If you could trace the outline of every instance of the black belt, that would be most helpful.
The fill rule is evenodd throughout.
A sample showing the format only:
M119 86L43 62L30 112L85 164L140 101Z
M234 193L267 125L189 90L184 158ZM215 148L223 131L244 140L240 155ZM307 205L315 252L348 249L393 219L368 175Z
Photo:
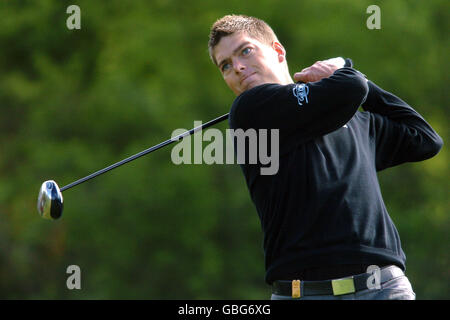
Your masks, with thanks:
M377 288L377 285L381 284L393 279L405 275L399 267L392 265L368 273L364 273L339 279L316 281L306 281L294 280L290 281L282 280L274 281L272 285L272 293L277 295L290 296L294 298L299 298L303 296L320 295L339 295L348 294L371 288Z

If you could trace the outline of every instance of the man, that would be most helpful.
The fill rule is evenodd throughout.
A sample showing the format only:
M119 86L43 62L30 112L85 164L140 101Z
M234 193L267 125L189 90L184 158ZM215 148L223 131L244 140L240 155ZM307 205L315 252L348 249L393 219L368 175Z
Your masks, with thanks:
M241 164L251 197L256 207L264 234L266 282L272 286L272 299L415 299L415 294L404 272L406 259L401 247L400 238L383 202L376 172L405 162L426 160L438 153L444 142L422 117L402 100L367 80L363 74L352 68L352 60L339 58L318 62L294 75L294 82L289 73L285 50L270 27L263 21L252 17L229 15L217 20L210 29L209 50L211 58L220 70L226 83L237 96L231 108L229 122L232 129L258 129L279 130L279 171L274 175L262 175L259 170L262 164ZM357 111L361 105L365 112Z

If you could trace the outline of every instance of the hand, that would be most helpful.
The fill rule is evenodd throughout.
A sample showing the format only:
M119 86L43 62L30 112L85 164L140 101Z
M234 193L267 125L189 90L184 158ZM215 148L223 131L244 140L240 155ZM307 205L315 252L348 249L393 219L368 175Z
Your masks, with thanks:
M344 66L345 62L343 58L334 58L328 60L315 62L312 66L306 68L301 71L294 74L294 81L296 82L300 81L305 83L318 81L322 79L330 76L338 69Z

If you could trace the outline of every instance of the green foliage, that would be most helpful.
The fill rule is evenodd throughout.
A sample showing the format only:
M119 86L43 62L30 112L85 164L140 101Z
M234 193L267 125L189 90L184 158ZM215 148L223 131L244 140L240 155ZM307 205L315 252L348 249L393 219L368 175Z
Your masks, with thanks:
M242 13L262 18L272 26L287 50L291 74L321 60L337 56L352 57L357 68L382 87L396 94L416 108L447 141L448 101L449 4L446 0L425 1L230 1L222 2L161 0L153 1L5 1L0 4L0 250L0 299L268 299L270 290L264 283L264 261L260 225L239 167L235 165L173 165L168 147L64 193L65 207L62 219L54 222L41 220L36 211L36 198L41 182L52 178L62 186L169 138L174 128L192 128L194 120L208 120L228 112L234 97L209 59L207 49L209 28L216 19L228 13ZM449 150L445 146L438 156L425 162L404 165L379 174L386 206L399 230L407 257L407 272L419 299L449 299L449 280ZM66 268L74 263L82 269L82 290L66 289ZM381 30L367 30L366 7L377 3L381 9ZM68 30L66 9L72 3L81 7L81 30ZM215 126L225 131L227 123Z

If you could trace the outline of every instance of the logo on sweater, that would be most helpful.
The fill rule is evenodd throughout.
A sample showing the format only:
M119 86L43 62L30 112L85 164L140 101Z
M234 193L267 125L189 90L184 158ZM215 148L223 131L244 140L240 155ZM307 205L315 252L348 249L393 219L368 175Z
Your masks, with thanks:
M302 102L305 101L308 103L308 99L309 87L304 84L296 84L293 89L293 94L297 99L299 105L301 106L303 105Z

